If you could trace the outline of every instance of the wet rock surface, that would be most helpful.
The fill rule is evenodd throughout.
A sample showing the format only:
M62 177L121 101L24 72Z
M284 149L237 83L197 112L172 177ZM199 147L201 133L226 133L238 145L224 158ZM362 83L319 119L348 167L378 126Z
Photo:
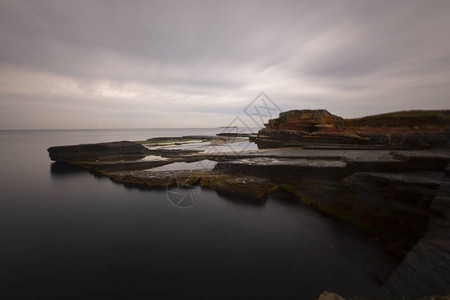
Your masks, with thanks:
M113 142L92 144L87 144L64 146L50 147L48 150L50 158L55 161L62 162L87 161L108 160L115 161L123 159L132 160L143 158L147 152L146 148L139 144L127 141L121 141L117 142Z
M345 177L345 171L346 163L339 160L325 160L303 159L289 159L259 158L248 158L238 160L219 162L215 169L220 172L231 173L242 173L257 176L263 176L270 177L283 176L287 175L297 177L310 177L333 178Z
M142 170L140 171L116 172L107 173L107 176L116 181L129 184L138 184L145 185L149 187L156 187L163 188L174 185L185 187L194 185L198 183L202 176L209 174L209 171L197 170L183 170L161 171Z
M252 199L261 199L268 195L270 192L275 191L279 186L266 178L251 176L242 176L238 177L222 180L215 187L218 192L234 196Z

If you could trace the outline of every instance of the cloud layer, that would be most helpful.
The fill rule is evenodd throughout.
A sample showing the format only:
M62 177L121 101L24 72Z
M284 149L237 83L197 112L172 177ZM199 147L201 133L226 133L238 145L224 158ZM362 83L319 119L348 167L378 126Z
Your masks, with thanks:
M283 109L324 108L345 118L390 111L412 109L450 109L450 81L450 2L446 0L398 1L151 1L138 0L118 1L0 0L0 129L41 128L137 128L160 127L210 127L226 125L235 117L243 114L243 109L263 90Z

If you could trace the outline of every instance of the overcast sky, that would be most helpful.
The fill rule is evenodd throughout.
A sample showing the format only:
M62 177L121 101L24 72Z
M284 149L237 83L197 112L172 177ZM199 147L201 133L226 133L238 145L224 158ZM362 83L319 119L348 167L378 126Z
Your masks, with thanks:
M237 116L244 115L243 110L263 90L282 110L324 108L342 117L356 117L383 112L414 109L450 109L450 0L365 1L361 0L303 1L228 1L75 0L29 0L0 0L0 129L81 128L212 127L226 125Z

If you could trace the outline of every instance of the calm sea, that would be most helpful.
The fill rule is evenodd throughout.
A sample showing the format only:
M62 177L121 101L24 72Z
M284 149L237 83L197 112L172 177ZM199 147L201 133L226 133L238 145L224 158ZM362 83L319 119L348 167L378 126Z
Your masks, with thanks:
M275 194L259 205L220 196L210 190L202 190L199 204L189 209L178 209L169 203L165 190L150 190L122 185L73 167L53 164L49 159L46 150L49 146L120 140L137 140L160 136L215 134L221 129L206 129L81 130L0 131L1 194L0 207L0 299L47 299L174 298L283 298L316 299L323 290L338 292L345 296L357 294L373 295L378 286L371 273L390 267L382 251L368 239L299 204L288 201L287 195Z

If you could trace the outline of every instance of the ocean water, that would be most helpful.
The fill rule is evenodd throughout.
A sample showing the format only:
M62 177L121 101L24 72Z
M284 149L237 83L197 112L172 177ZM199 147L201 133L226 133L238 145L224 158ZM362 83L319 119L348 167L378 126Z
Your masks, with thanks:
M368 238L295 202L283 194L273 194L263 203L258 204L221 196L210 190L200 190L198 204L189 209L178 209L170 203L166 189L153 190L119 184L81 169L50 162L46 149L50 146L120 140L139 140L161 136L200 135L221 132L219 128L203 129L82 130L0 131L1 194L0 207L0 299L71 299L198 298L218 299L235 297L316 299L323 290L335 291L347 297L357 294L373 295L379 286L372 274L390 267L391 263L382 250Z

